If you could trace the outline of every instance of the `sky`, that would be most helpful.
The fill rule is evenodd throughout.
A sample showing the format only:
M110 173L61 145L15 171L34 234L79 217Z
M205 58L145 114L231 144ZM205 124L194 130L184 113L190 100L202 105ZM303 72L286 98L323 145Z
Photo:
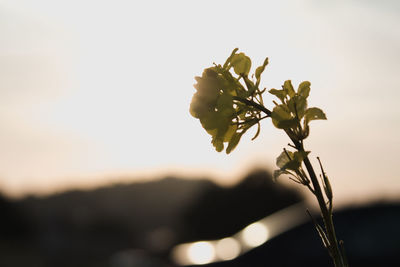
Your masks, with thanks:
M337 203L347 203L369 199L394 198L400 195L400 178L397 172L400 129L399 91L400 49L400 4L396 1L318 1L314 0L260 1L172 1L0 0L0 191L11 196L46 193L73 187L88 187L122 180L149 179L166 174L209 176L220 184L231 184L252 168L258 166L274 169L276 158L290 140L265 119L259 137L251 142L251 133L244 137L234 152L229 155L215 152L208 135L188 112L196 76L214 63L222 63L236 46L253 60L253 67L261 64L267 56L270 62L263 75L261 85L267 89L280 87L285 80L291 79L295 85L305 80L312 82L309 106L318 106L327 113L328 121L312 121L310 137L306 141L306 148L312 151L311 157L320 156L333 185ZM266 97L266 102L271 108L273 98Z

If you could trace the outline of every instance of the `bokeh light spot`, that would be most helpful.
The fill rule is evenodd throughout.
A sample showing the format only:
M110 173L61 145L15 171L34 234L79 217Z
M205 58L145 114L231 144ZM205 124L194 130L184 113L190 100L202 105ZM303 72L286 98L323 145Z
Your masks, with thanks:
M213 245L209 242L203 241L202 241L191 244L187 251L189 260L194 264L204 264L209 263L213 261L215 257L215 249Z
M266 225L260 222L256 222L256 223L251 224L244 229L242 233L243 242L248 246L250 247L254 247L258 246L262 244L268 240L269 232L269 231Z
M230 260L235 258L239 255L241 250L239 242L236 239L229 237L218 241L216 245L216 255L219 259L224 260Z

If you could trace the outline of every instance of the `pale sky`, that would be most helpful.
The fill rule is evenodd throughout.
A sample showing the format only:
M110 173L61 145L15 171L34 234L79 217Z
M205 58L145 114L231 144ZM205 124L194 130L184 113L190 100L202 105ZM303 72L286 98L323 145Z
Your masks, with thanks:
M347 203L357 200L386 198L400 196L400 178L397 172L400 129L400 111L398 102L400 98L400 3L395 1L171 1L0 0L0 190L10 195L48 192L70 187L79 187L118 181L123 176L149 179L167 173L210 175L223 184L233 182L254 165L275 168L275 160L289 139L265 119L259 139L251 141L251 133L244 137L236 150L229 155L215 152L206 133L188 111L196 76L213 63L223 63L235 46L252 58L254 67L260 65L266 56L271 60L260 83L269 89L279 87L289 78L296 84L304 80L311 81L310 106L318 106L326 112L328 120L312 122L311 134L306 143L313 156L320 156L330 177L338 202ZM266 102L272 107L272 96Z

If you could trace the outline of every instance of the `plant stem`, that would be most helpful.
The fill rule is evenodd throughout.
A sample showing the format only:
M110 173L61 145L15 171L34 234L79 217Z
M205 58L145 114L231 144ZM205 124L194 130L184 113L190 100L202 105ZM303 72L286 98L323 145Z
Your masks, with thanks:
M307 155L303 160L305 165L314 189L314 194L317 198L324 224L326 233L329 241L329 247L327 248L334 262L335 267L347 267L342 254L340 251L339 244L337 240L333 222L332 213L327 207L323 194L322 190L312 165ZM304 148L303 143L298 141L291 138L299 152L305 152Z
M243 98L236 96L234 96L233 99L241 102L247 105L252 106L263 112L269 117L270 117L272 112L268 109L261 105L253 101Z

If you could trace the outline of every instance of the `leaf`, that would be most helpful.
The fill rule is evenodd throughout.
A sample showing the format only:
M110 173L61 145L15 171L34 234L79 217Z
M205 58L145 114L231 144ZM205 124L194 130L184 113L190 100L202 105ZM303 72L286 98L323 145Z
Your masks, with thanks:
M231 63L234 69L234 72L238 75L240 75L247 76L250 70L251 66L251 61L249 57L247 57L244 53L234 54L231 60Z
M293 152L285 150L279 156L276 161L276 164L282 171L287 170L292 170L297 171L301 165L303 160L310 152L303 152L305 151L299 152L297 151L293 153Z
M323 175L324 187L325 193L328 199L329 200L331 201L333 197L333 194L331 185L327 176L325 174Z
M263 65L258 67L257 68L255 72L255 76L257 81L256 84L259 85L260 81L260 80L261 75L265 69L266 65L268 65L268 59L267 57L264 61Z
M258 122L258 120L249 120L243 126L243 128L241 128L241 132L237 132L237 128L236 127L235 132L232 136L228 144L228 146L226 150L227 155L228 154L235 149L238 143L245 132ZM257 137L256 135L252 140ZM237 127L236 125L233 126ZM231 126L232 128L232 125Z
M303 122L304 126L303 124L302 138L305 139L309 136L310 130L309 126Z
M325 120L327 119L325 114L321 109L314 107L310 107L312 108L307 109L305 113L305 121L307 125L309 121L314 120Z
M275 121L273 118L273 123L276 128L281 129L289 129L295 126L296 126L298 120L295 118L288 120Z
M212 136L212 137L216 137L216 136L218 132L218 130L216 129L206 129L206 132Z
M251 80L246 76L243 77L243 78L245 82L246 86L248 89L248 94L249 96L253 95L254 92L257 88Z
M212 141L212 143L215 148L217 152L221 152L224 148L224 144L223 143L220 139L216 138L215 137Z
M298 95L294 95L288 102L288 106L290 110L293 114L297 114L298 117L300 121L304 115L305 112L307 107L307 101L305 97Z
M308 81L304 81L299 85L298 90L298 94L305 98L307 98L309 95L310 91L310 87L311 83Z
M224 135L223 141L226 142L230 142L237 130L237 125L235 124L231 125L230 125Z
M237 133L234 133L231 139L228 144L227 148L226 149L226 153L228 154L234 150L238 144L243 134L243 132L239 133L235 132Z
M285 98L287 94L285 91L285 90L270 89L269 92L270 93L274 95L280 99L283 104Z
M254 140L257 138L261 130L261 127L259 122L257 122L257 132L256 133L251 140L253 141Z
M295 151L293 155L294 159L300 163L302 163L305 157L307 157L307 155L311 152L309 151Z
M233 98L230 94L224 93L218 98L218 100L216 105L216 109L217 107L219 114L220 112L222 116L229 117L233 115L235 111L233 107Z
M287 105L282 104L274 107L273 112L282 119L288 119L292 118L292 114L291 116L290 111L287 106Z
M284 83L283 88L290 97L293 97L295 94L295 92L291 82L291 80L286 80Z
M200 117L200 121L202 125L205 130L210 130L217 129L218 127L220 118L216 112L209 112L204 115L205 116Z
M224 92L231 94L233 96L237 96L239 90L240 91L245 91L241 83L236 80L228 70L220 69L219 70L219 74L220 72L221 76L219 76L220 80L221 88Z
M286 169L297 171L301 165L301 163L294 159L295 160L292 160L286 163L282 168L282 170L288 170Z
M231 53L231 54L227 59L223 66L224 69L228 67L228 66L231 62L232 58L236 53L238 50L238 48L235 48Z
M255 75L257 82L257 84L259 84L261 75L264 70L265 70L265 66L260 66L256 68Z
M220 114L219 113L218 124L217 131L218 129L217 137L223 142L225 142L225 136L227 133L229 129L231 121L230 118L228 118Z
M296 125L298 121L296 118L292 117L286 105L277 105L273 110L271 114L272 121L275 127L279 128L280 129L287 129L292 127Z
M284 166L294 158L293 153L294 152L288 151L284 151L277 157L276 161L276 165L280 168L282 169ZM288 156L289 154L289 158Z

